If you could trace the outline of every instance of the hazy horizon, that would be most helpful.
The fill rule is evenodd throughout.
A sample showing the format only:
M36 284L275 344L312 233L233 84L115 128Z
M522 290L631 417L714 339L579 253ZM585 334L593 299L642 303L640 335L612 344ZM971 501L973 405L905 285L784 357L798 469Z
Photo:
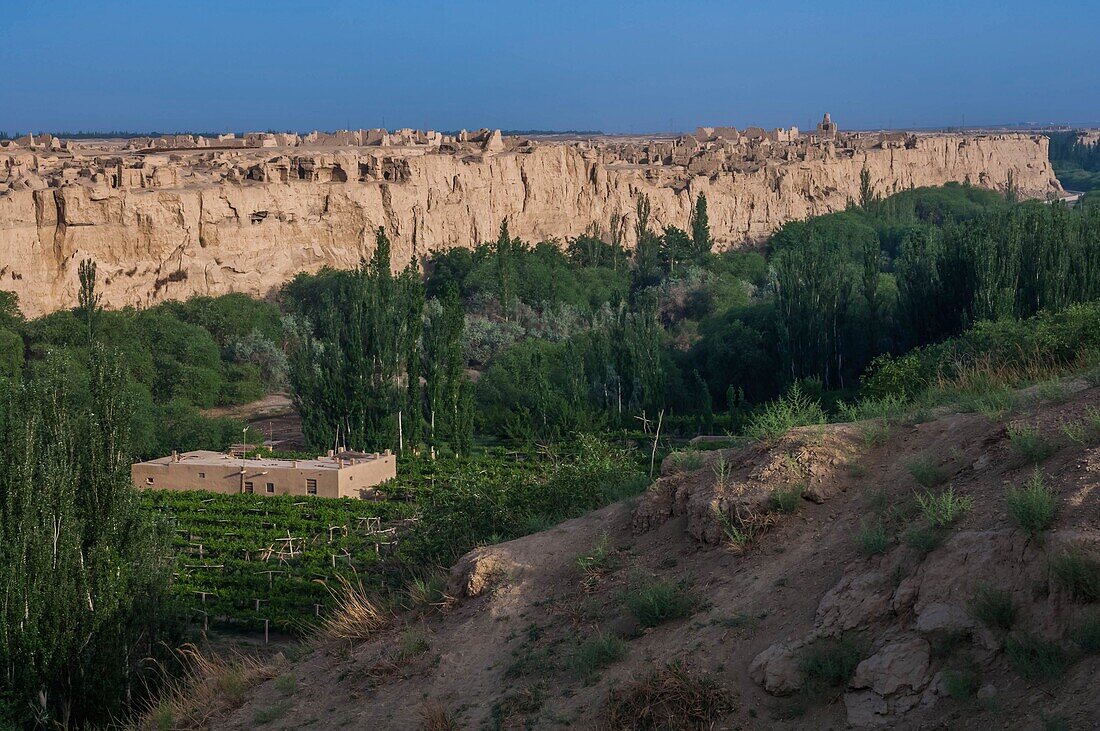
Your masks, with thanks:
M1056 14L1022 2L956 4L935 0L916 7L866 9L865 2L791 3L770 7L754 3L566 2L551 6L501 2L465 3L241 2L144 3L140 8L121 2L62 2L5 9L0 28L0 131L220 131L361 128L600 130L607 133L653 133L690 130L702 125L810 127L828 110L843 129L912 128L1061 123L1100 125L1099 3L1062 2Z

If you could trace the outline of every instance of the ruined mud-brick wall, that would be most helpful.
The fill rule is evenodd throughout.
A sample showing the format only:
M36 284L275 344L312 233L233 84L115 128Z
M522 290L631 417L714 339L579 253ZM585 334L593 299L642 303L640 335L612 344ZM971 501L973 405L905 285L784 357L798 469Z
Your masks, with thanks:
M1010 175L1025 194L1041 197L1060 189L1049 162L1046 138L1021 135L998 136L939 136L918 138L914 146L831 151L819 160L769 161L757 170L690 177L680 169L600 163L600 152L564 145L542 145L529 152L506 151L465 158L442 153L411 157L401 181L186 183L176 187L123 189L75 184L37 190L12 191L0 197L0 288L18 293L24 313L33 316L75 304L79 260L90 258L97 262L106 306L146 306L167 299L236 291L263 296L300 271L314 271L325 265L348 268L370 253L376 227L385 226L392 239L395 267L433 249L466 246L494 239L501 220L507 218L512 232L528 241L575 236L596 225L606 232L616 215L630 244L636 195L651 196L653 226L676 225L686 229L693 200L700 191L707 195L712 233L721 249L760 242L785 222L838 210L858 194L860 171L866 166L879 193L963 180L991 188L1005 187Z

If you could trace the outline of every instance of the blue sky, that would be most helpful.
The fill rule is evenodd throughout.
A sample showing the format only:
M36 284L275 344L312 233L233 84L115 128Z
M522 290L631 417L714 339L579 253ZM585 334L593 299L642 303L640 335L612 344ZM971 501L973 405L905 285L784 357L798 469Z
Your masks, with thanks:
M0 7L0 131L98 129L163 130L326 129L375 126L428 128L597 129L614 132L680 130L706 124L805 126L829 110L842 127L925 126L1050 120L1100 123L1100 2L872 1L765 2L545 1L422 2L215 0L121 2L110 0L7 0Z

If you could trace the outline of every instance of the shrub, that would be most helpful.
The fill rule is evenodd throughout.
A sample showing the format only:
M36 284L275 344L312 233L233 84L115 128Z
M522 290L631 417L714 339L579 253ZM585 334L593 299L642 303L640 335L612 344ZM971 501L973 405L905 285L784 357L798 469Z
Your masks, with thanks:
M942 531L928 526L918 525L914 525L907 529L902 536L902 540L908 545L923 556L936 549L942 541L943 535Z
M605 730L632 729L636 731L655 731L669 729L714 729L716 721L733 710L733 704L729 694L717 680L692 671L682 663L674 662L624 686L614 688L609 692L607 704L596 725L597 729Z
M1017 607L1010 593L1007 591L984 585L979 587L971 599L969 605L970 614L975 618L991 628L1004 631L1010 630L1015 620L1017 612Z
M1050 440L1046 439L1036 427L1008 427L1008 433L1012 445L1021 456L1029 463L1036 463L1041 462L1050 456L1055 450L1055 445Z
M625 652L625 643L619 638L609 634L600 633L580 643L573 654L572 665L575 671L581 676L587 678L591 676L598 670L619 660Z
M1067 662L1063 650L1057 645L1027 634L1011 635L1005 642L1005 653L1011 665L1024 680L1057 679L1063 675Z
M981 686L981 675L976 671L969 668L959 668L945 667L942 672L944 686L949 696L958 701L965 701L972 697Z
M794 427L825 423L825 415L820 402L805 394L800 384L796 382L785 395L767 404L758 412L751 417L746 432L753 439L762 439L778 437Z
M685 582L672 583L653 579L649 579L638 583L623 594L623 601L630 613L645 627L654 627L664 622L684 617L692 613L695 606L695 600L689 593Z
M726 487L732 476L732 466L726 458L725 455L720 453L718 457L714 462L712 466L712 470L715 476L716 485L720 489Z
M911 474L922 487L929 488L942 484L949 476L946 470L939 466L934 459L926 455L921 455L908 462L907 467Z
M1069 592L1074 601L1092 602L1100 599L1100 562L1075 550L1068 550L1051 560L1051 569L1054 580Z
M915 496L926 521L934 528L947 528L960 518L964 513L971 509L973 502L972 497L956 494L952 487L939 493L928 492Z
M777 488L772 491L771 496L772 504L776 510L788 514L793 514L796 510L800 502L805 488L803 484L799 483L785 488Z
M1100 611L1093 610L1084 614L1081 618L1070 627L1070 639L1085 653L1100 653Z
M876 521L870 524L864 523L857 535L857 545L860 553L866 557L877 555L885 553L889 545L889 539L885 528L881 522Z
M1011 488L1006 496L1009 513L1022 530L1033 536L1049 527L1055 519L1057 508L1057 497L1051 488L1046 485L1042 473L1036 469L1023 488Z
M819 639L804 650L800 663L801 668L805 676L808 688L819 690L830 687L843 687L851 678L856 668L866 655L866 647L857 637L846 635L839 638L827 638Z

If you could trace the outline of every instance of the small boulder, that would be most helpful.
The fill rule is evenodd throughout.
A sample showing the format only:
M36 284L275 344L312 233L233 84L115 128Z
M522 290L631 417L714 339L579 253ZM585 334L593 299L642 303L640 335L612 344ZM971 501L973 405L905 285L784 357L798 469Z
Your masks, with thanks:
M767 692L776 695L785 695L801 689L804 683L804 677L797 656L798 646L780 643L775 643L756 656L749 668L750 679L762 686Z

